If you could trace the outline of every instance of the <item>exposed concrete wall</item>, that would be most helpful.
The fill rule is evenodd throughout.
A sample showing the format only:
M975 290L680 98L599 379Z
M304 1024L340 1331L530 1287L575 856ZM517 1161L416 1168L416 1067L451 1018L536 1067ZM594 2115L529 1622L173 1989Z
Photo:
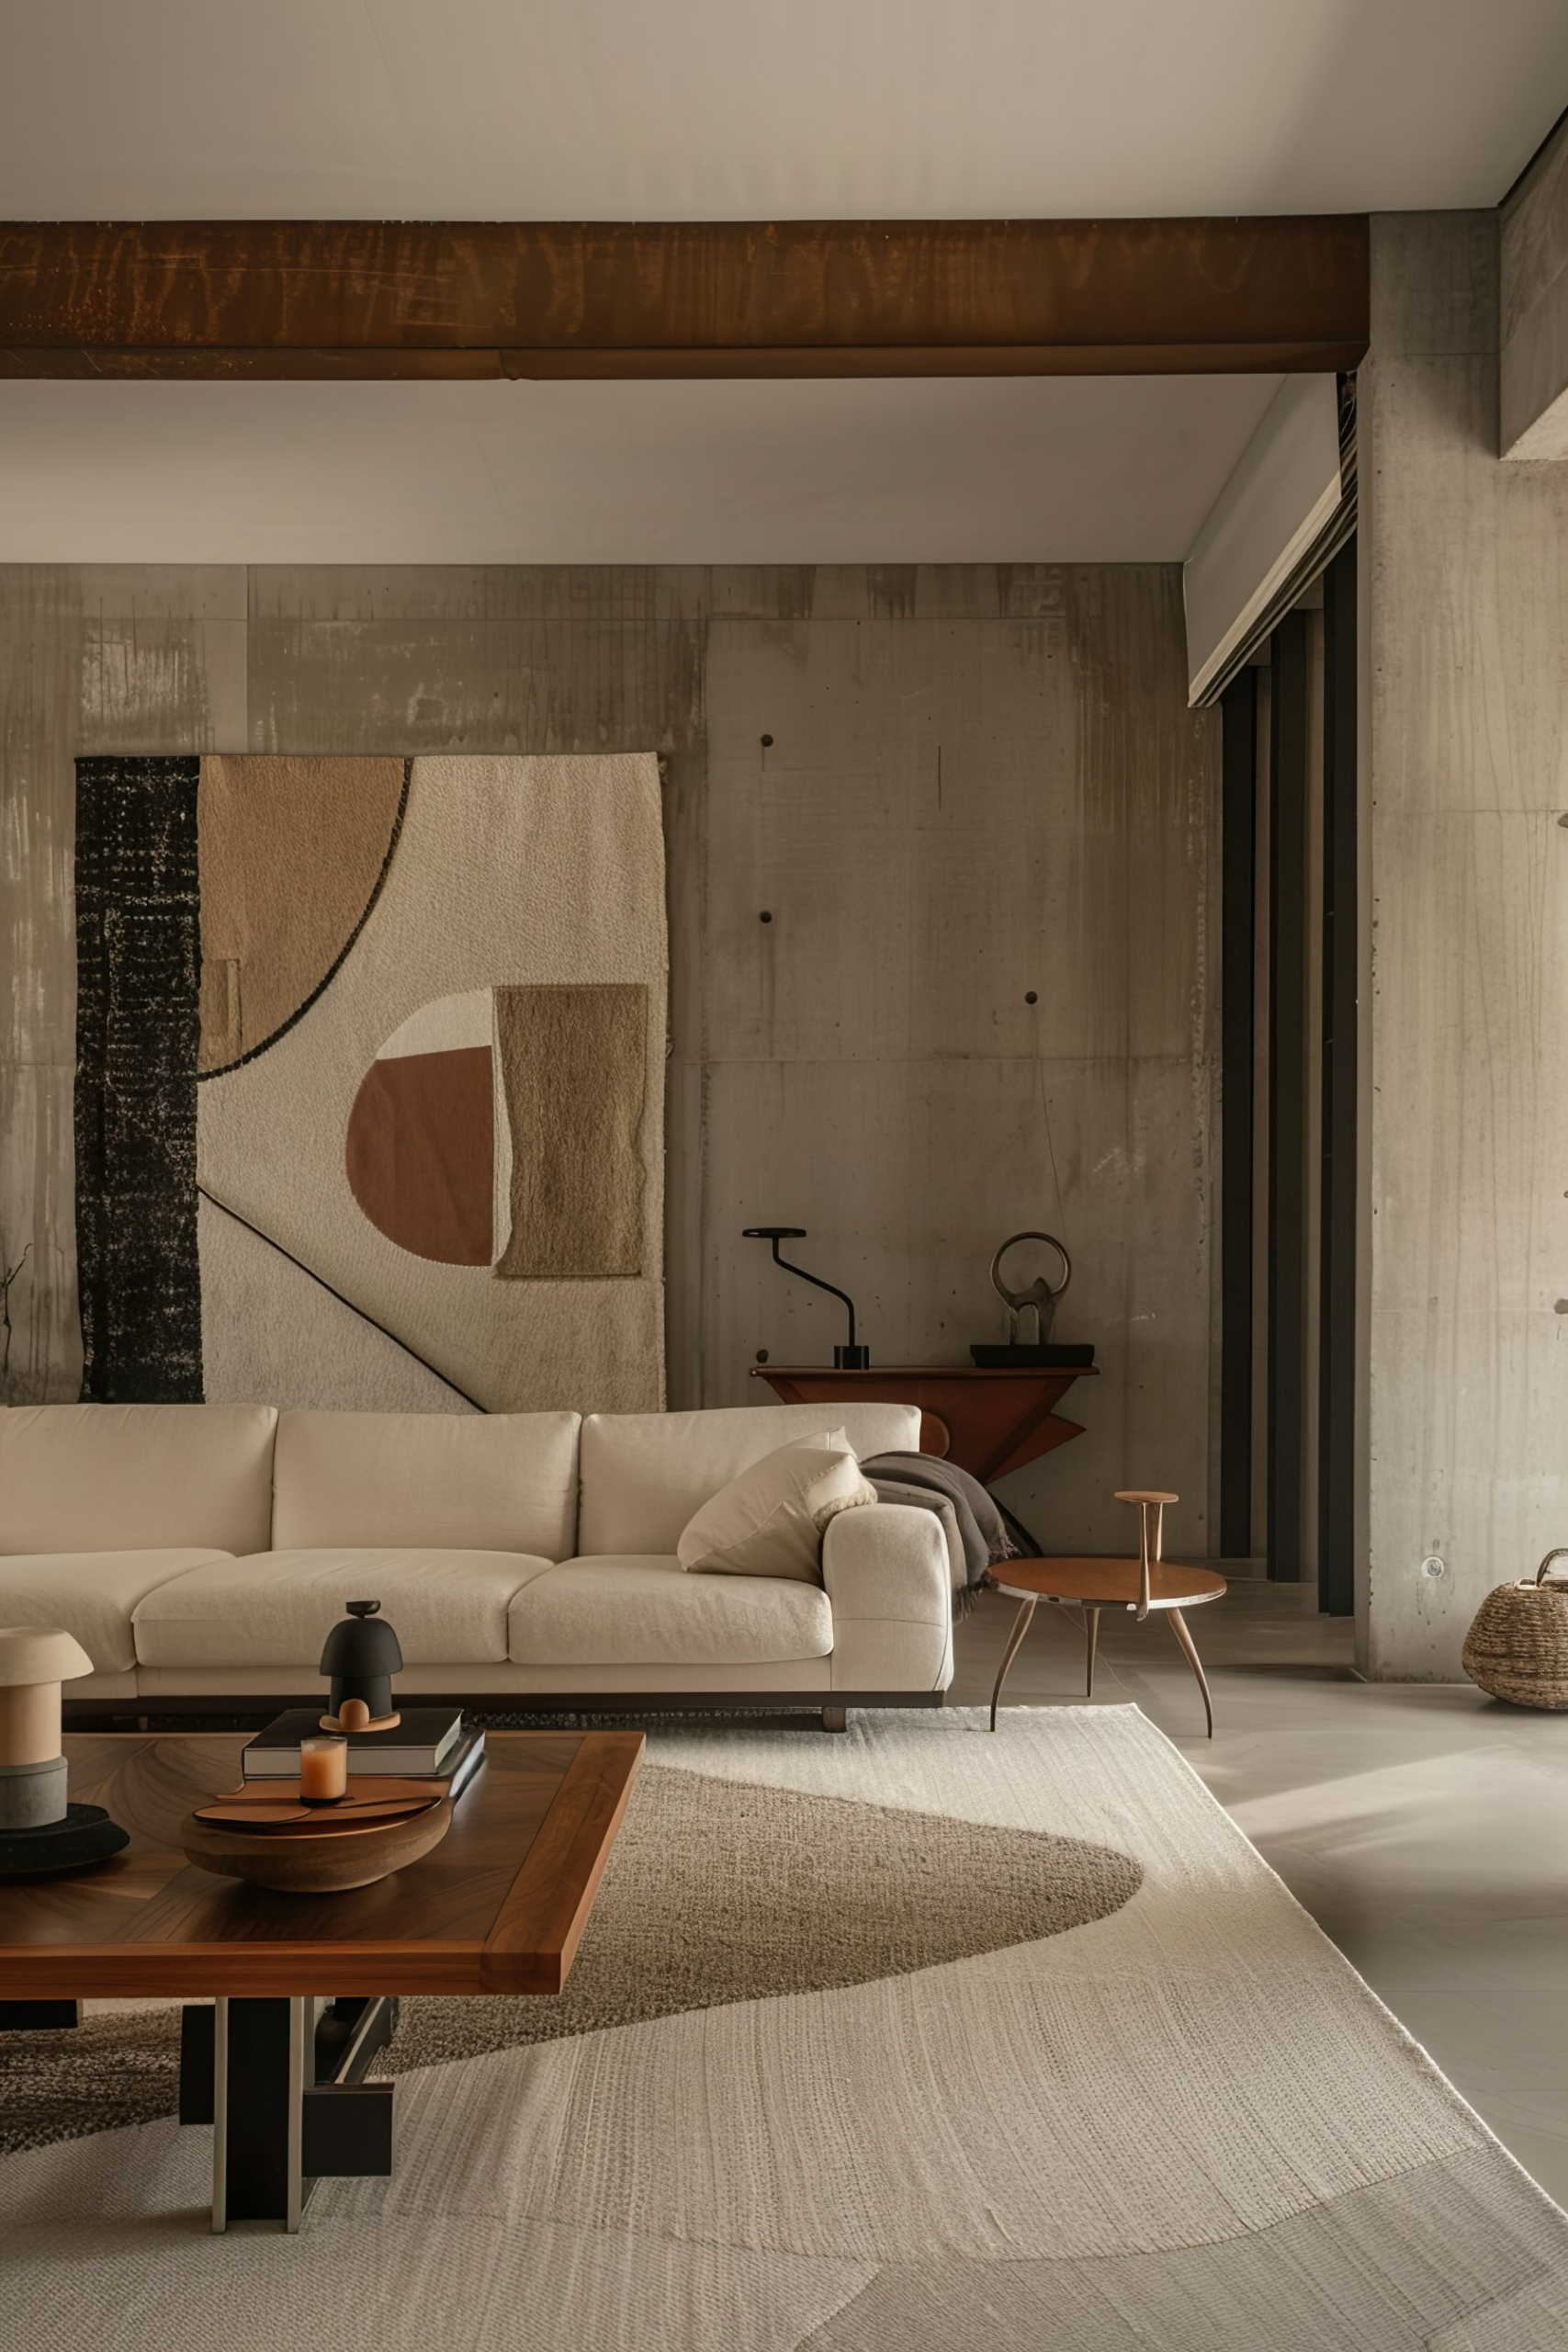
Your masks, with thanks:
M1500 289L1500 446L1504 455L1516 459L1568 458L1568 122L1561 125L1504 209L1501 226Z
M824 1362L839 1329L832 1303L776 1273L741 1226L779 1220L808 1227L804 1260L855 1293L876 1362L965 1361L970 1340L1003 1334L986 1272L996 1241L1023 1226L1061 1231L1077 1266L1060 1329L1097 1340L1103 1372L1073 1403L1090 1433L1014 1482L1014 1504L1051 1543L1106 1549L1128 1539L1113 1486L1169 1483L1185 1496L1173 1542L1207 1550L1215 977L1210 936L1217 838L1217 717L1188 713L1177 568L1014 566L909 570L0 569L0 758L5 763L0 931L11 982L1 1059L0 1227L9 1259L33 1251L13 1288L12 1396L73 1396L79 1371L72 1240L71 758L80 750L429 751L657 749L666 754L673 975L668 1183L671 1404L747 1401L753 1356Z
M1360 1629L1365 1670L1386 1679L1455 1679L1469 1619L1488 1588L1530 1571L1548 1545L1568 1541L1568 833L1561 820L1568 804L1568 468L1509 465L1497 459L1497 215L1384 216L1372 221L1372 346L1361 379L1367 878L1373 930L1368 1159L1371 1191L1368 1603ZM1426 1555L1447 1562L1440 1581L1421 1577Z

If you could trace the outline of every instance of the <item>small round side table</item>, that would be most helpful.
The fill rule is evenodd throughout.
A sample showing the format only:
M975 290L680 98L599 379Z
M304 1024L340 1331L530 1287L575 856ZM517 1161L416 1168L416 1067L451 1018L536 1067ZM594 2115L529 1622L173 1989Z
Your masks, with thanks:
M1078 1557L1014 1559L998 1565L991 1577L998 1589L1020 1601L1021 1607L1001 1661L991 1701L990 1727L994 1733L1004 1682L1041 1600L1084 1611L1087 1648L1087 1696L1093 1695L1100 1611L1104 1607L1124 1608L1141 1622L1154 1612L1164 1614L1196 1678L1203 1700L1209 1737L1213 1735L1213 1703L1202 1666L1182 1611L1223 1597L1227 1589L1226 1578L1213 1571L1166 1563L1161 1556L1164 1507L1180 1498L1161 1490L1124 1490L1115 1498L1139 1508L1141 1549L1137 1558L1115 1559Z

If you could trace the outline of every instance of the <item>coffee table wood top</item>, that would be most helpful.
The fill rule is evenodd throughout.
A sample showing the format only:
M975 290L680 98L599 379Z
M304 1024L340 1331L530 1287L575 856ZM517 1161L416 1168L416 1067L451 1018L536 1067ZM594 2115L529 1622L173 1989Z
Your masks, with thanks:
M254 1888L196 1869L173 1843L180 1821L206 1796L239 1785L245 1734L87 1735L67 1738L72 1800L102 1804L131 1836L122 1853L75 1876L0 1883L0 1998L29 2000L153 1996L258 1997L315 1994L547 1994L561 1990L646 1748L642 1733L489 1732L484 1761L458 1800L448 1834L427 1856L376 1885L328 1895L292 1895Z
M1004 1591L1019 1597L1032 1596L1093 1605L1137 1605L1141 1568L1137 1558L1060 1557L1013 1559L997 1564L991 1572L993 1581ZM1201 1568L1159 1561L1151 1566L1151 1609L1185 1609L1222 1596L1227 1591L1227 1580L1220 1574Z

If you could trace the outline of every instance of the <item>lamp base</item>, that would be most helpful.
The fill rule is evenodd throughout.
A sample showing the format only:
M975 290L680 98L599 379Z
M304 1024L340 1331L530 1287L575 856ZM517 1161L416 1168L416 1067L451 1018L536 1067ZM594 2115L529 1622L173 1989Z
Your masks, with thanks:
M862 1344L835 1346L833 1353L834 1368L840 1370L864 1370L870 1368L872 1355L868 1345Z
M14 1880L73 1871L106 1860L130 1844L129 1833L112 1821L102 1807L73 1802L63 1819L29 1828L12 1828L0 1831L0 1880Z
M62 1753L45 1759L16 1764L0 1764L0 1835L52 1826L65 1818L68 1802L68 1767Z

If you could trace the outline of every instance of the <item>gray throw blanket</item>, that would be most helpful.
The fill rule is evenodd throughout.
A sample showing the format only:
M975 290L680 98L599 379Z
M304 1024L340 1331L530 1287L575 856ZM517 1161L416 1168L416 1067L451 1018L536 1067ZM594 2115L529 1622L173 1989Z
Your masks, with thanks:
M986 1581L988 1566L1025 1554L1015 1534L1026 1534L978 1479L943 1458L918 1453L891 1452L863 1459L860 1467L881 1502L927 1509L938 1517L947 1543L953 1588L959 1614L965 1614Z

